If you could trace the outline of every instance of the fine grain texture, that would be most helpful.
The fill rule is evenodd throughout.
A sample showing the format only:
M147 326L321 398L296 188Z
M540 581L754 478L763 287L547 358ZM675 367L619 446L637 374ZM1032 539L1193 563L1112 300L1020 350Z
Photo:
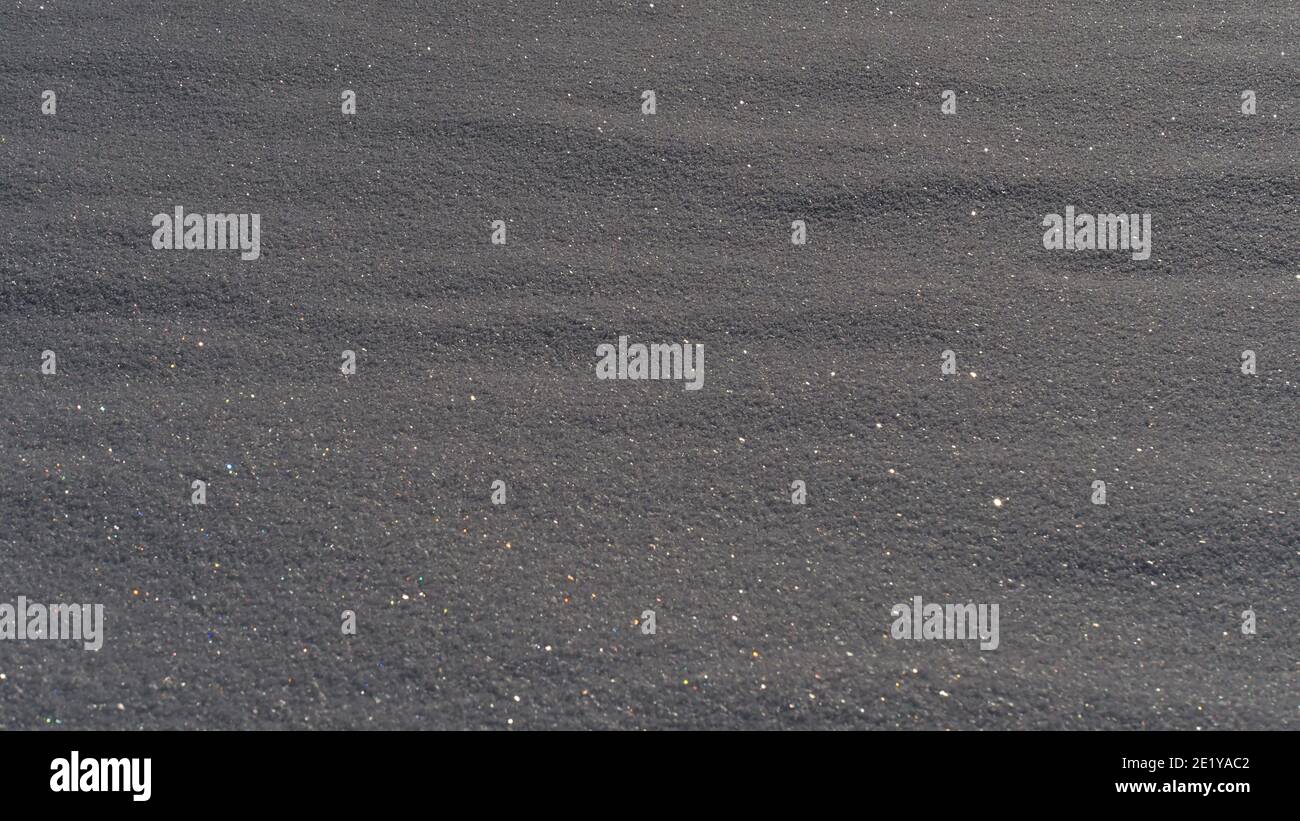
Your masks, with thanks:
M0 12L0 601L102 602L107 634L98 653L60 641L0 641L0 728L453 728L1260 729L1300 727L1300 535L1298 178L1300 16L1291 0L1122 5L1022 2L801 3L18 2ZM1152 256L1044 250L1042 218L1065 210L1152 213ZM704 343L704 386L595 379L596 347L618 339ZM1001 643L892 640L890 607L914 598L1001 605ZM261 214L261 253L154 250L152 216L185 210ZM192 480L208 481L207 505L189 504ZM806 220L808 244L791 245L791 221ZM1258 94L1257 115L1241 115L1242 89ZM793 480L807 482L807 506L790 504ZM357 374L339 373L342 350L357 352ZM57 115L41 115L42 90L57 92ZM356 90L357 114L340 114L342 90ZM39 372L44 349L57 352L58 374ZM941 375L942 351L956 352L958 375ZM1108 505L1089 502L1096 479L1108 483ZM357 636L341 634L342 611L357 613ZM940 114L942 90L956 91L957 113ZM1258 355L1256 376L1239 372L1246 349ZM495 219L509 228L505 246L489 242ZM507 504L489 501L495 479L507 482ZM1258 634L1242 635L1244 610L1257 613ZM640 112L645 89L656 90L657 113ZM654 609L654 636L634 623Z

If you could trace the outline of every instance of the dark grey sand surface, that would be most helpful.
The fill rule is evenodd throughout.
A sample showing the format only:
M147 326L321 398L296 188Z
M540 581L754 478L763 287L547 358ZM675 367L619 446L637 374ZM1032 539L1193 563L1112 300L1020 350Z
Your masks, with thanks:
M1300 17L1293 2L953 3L146 3L10 0L0 12L0 601L102 602L107 634L98 653L66 641L0 641L0 728L159 728L1294 728L1300 725L1300 327ZM596 346L619 337L705 344L705 386L595 379ZM261 214L262 254L153 250L151 218L174 208ZM1153 214L1153 253L1045 251L1039 221L1065 209ZM924 600L1000 604L1000 646L890 638L892 604ZM190 505L191 480L209 482L207 506ZM357 375L339 373L341 350L358 352ZM790 244L794 219L808 221L808 245ZM792 480L807 482L808 505L790 504ZM1257 92L1258 114L1241 115L1241 90ZM57 91L57 115L40 114L42 90ZM357 114L340 114L341 90L356 90ZM957 114L939 113L942 90L957 91ZM494 219L507 221L507 245L489 243ZM1089 502L1095 479L1108 482L1108 505ZM956 352L959 375L940 374L943 350ZM657 613L654 636L633 624L645 609ZM58 374L39 373L44 349L57 352ZM657 113L641 115L642 90L656 90ZM1257 352L1256 376L1238 370L1245 349ZM495 479L508 483L506 505L488 499ZM342 635L342 611L357 613L357 635ZM1256 611L1257 635L1241 633L1243 610Z

